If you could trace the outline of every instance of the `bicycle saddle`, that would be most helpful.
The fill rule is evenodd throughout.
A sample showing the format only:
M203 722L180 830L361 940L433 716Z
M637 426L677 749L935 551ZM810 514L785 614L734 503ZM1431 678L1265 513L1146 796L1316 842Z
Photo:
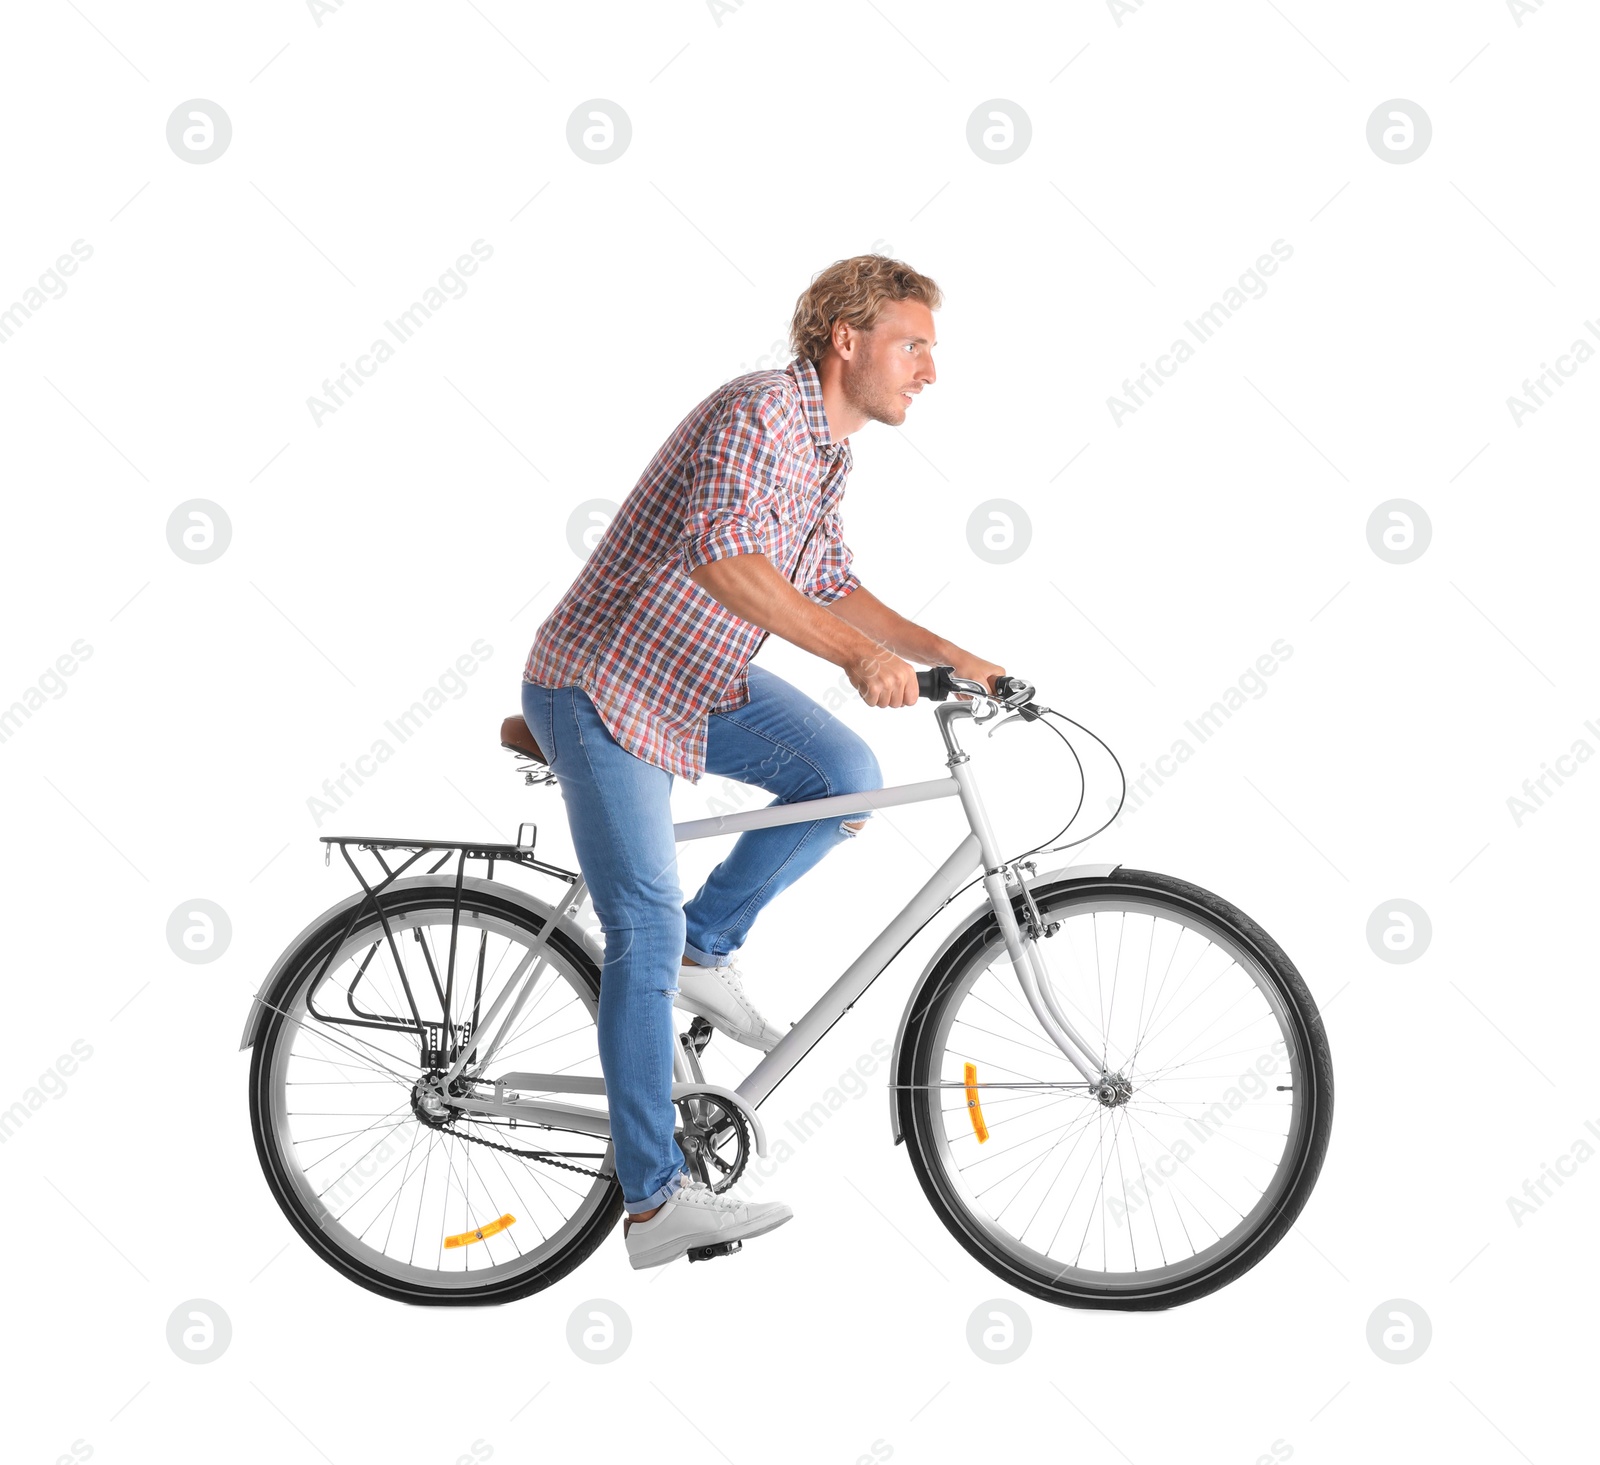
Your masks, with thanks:
M521 715L503 718L500 734L501 746L544 765L547 760Z

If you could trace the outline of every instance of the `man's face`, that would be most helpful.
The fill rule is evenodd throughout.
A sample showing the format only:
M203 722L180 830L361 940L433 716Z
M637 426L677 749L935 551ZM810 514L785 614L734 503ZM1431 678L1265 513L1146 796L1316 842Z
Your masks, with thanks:
M886 304L870 332L844 326L835 332L834 347L842 360L841 386L847 402L870 420L897 426L904 422L912 399L936 379L932 353L935 342L933 314L924 303L912 299Z

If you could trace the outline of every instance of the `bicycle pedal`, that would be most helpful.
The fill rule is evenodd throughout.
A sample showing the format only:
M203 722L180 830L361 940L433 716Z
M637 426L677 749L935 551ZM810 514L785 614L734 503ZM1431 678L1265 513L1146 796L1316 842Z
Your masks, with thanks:
M730 1255L742 1249L742 1240L737 1239L729 1242L690 1248L687 1253L689 1262L703 1261L719 1256Z
M686 1050L697 1058L702 1054L712 1038L714 1030L710 1023L702 1016L695 1015L686 1032L679 1035L680 1041Z

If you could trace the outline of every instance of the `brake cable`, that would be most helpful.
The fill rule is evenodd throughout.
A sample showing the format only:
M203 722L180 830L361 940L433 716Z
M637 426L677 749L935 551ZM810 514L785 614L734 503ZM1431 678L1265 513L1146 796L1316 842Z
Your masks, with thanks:
M1067 822L1053 835L1036 845L1004 861L1005 866L1019 864L1033 854L1074 848L1095 838L1119 818L1126 800L1127 786L1126 773L1115 753L1101 737L1079 722L1056 710L1030 702L1013 712L1027 721L1057 718L1083 731L1103 748L1116 766L1121 784L1121 791L1116 807L1104 822L1094 830L1078 839L1057 844L1052 842L1069 831L1081 813L1086 796L1087 786L1081 758L1070 738L1052 724L1047 723L1053 733L1065 744L1077 767L1080 783L1079 800ZM984 877L982 871L947 897L945 905L980 881ZM988 732L991 737L1011 719L1007 719Z

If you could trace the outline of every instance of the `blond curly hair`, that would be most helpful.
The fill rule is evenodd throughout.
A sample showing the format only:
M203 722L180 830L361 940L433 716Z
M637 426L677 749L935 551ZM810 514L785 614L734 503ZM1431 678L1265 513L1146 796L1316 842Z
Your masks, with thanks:
M821 360L830 343L834 323L841 319L860 330L871 330L887 302L911 299L920 301L932 309L938 309L943 300L936 282L901 262L876 253L839 260L819 273L798 299L790 329L790 345L796 355L815 363Z

